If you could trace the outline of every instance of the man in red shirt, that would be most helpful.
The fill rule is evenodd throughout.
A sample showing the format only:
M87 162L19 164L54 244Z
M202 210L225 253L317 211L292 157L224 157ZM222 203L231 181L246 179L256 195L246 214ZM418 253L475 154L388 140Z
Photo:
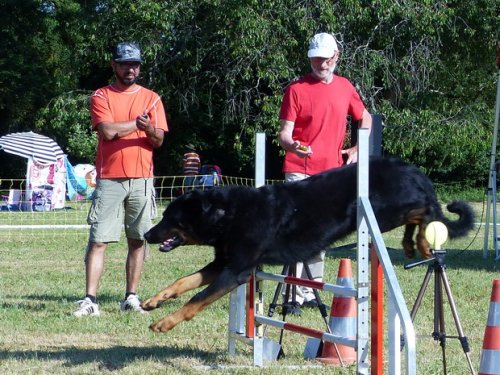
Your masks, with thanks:
M289 85L285 92L280 112L280 131L278 139L281 146L286 152L283 168L286 181L300 180L329 169L344 165L343 156L347 164L357 162L357 145L343 150L348 115L354 121L361 121L361 127L371 129L372 119L355 88L346 78L334 74L339 55L337 43L333 35L326 33L319 33L314 36L310 43L308 53L312 72ZM311 288L298 287L297 302L306 306L316 306L316 300ZM308 262L313 278L319 281L323 279L324 253ZM297 265L297 277L307 278L301 263Z
M142 311L137 293L137 289L143 267L145 251L143 234L152 226L151 219L156 215L155 194L153 180L153 149L162 146L165 133L168 129L164 107L158 94L137 84L142 61L140 49L135 43L124 42L117 45L114 50L111 64L115 75L115 82L94 92L91 98L91 106L92 128L98 133L98 143L96 160L97 182L87 220L90 226L89 240L85 259L86 273L86 297L78 303L78 309L74 312L75 316L96 316L100 314L96 298L97 290L104 266L104 254L109 242L119 242L123 224L124 224L128 247L128 253L126 265L126 289L125 298L121 303L121 310Z

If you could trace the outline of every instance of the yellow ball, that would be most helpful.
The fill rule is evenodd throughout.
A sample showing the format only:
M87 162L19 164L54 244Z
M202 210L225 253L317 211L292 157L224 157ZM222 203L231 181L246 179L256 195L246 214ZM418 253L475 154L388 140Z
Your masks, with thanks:
M433 221L427 225L425 232L425 236L427 240L431 246L434 250L440 250L442 244L445 243L448 237L448 231L446 226L441 222L437 221Z

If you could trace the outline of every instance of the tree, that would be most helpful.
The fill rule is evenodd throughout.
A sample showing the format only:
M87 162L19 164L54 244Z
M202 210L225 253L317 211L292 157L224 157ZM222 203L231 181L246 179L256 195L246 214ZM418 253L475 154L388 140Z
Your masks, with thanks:
M16 2L0 0L6 3L8 12L17 14L33 28L18 27L9 16L5 18L10 39L23 41L21 50L15 43L8 45L9 60L23 57L21 66L1 65L15 85L0 85L0 110L12 118L11 112L24 113L26 118L37 117L40 128L57 136L75 158L92 158L92 135L85 126L86 111L84 93L107 83L112 75L109 64L113 44L124 39L137 41L142 47L145 59L142 69L143 83L161 94L166 105L171 130L163 146L155 155L159 174L178 174L178 162L185 143L194 143L207 161L221 164L224 173L249 175L253 173L254 133L265 130L270 140L276 138L279 125L277 117L284 88L292 80L310 70L306 55L309 38L317 31L333 32L341 44L341 58L337 71L355 83L370 111L383 114L386 126L383 131L384 148L387 153L398 155L422 167L438 181L486 180L494 103L495 81L495 49L498 42L498 17L496 1L409 0L402 2L387 0L306 0L215 0L155 1L149 0L81 1L73 0ZM24 62L33 54L40 62L52 53L56 58L40 64L47 72L39 81L34 67ZM278 167L269 176L279 178L281 157L275 143L267 157ZM24 87L20 83L25 71L33 75L35 87ZM39 99L39 102L7 99L11 94ZM66 126L74 130L85 142L75 142L74 135L63 132ZM49 44L39 42L49 33Z
M35 123L39 118L39 110L47 105L51 99L78 87L80 72L74 58L74 45L79 43L73 25L78 25L79 8L78 1L40 1L28 0L19 2L14 0L0 0L0 21L2 25L2 53L0 60L0 126L2 134L18 131L35 130ZM24 175L23 164L0 163L0 175L16 177ZM53 136L50 127L46 127L47 135ZM66 134L62 136L57 142L65 141ZM0 155L3 160L6 155Z
M77 91L59 95L49 102L47 106L42 109L39 114L39 118L36 124L41 133L50 134L56 139L60 140L59 144L65 152L69 155L73 164L80 162L84 163L95 162L94 158L97 141L97 137L96 133L92 131L89 125L89 101L90 91Z

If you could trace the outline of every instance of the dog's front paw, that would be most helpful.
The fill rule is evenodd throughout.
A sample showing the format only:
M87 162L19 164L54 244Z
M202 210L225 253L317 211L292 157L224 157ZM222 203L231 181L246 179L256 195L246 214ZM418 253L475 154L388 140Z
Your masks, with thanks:
M141 303L141 307L143 310L150 311L159 307L160 305L159 301L158 300L154 298L151 298Z
M165 318L161 320L154 323L149 326L150 330L157 333L164 333L172 329L175 325L172 320L168 318Z

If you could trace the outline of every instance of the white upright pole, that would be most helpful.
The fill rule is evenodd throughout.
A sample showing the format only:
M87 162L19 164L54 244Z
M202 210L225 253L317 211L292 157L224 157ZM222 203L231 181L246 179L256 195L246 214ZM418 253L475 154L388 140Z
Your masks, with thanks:
M237 338L245 337L246 331L245 317L246 313L246 306L247 284L243 284L231 291L230 296L229 314L228 335L228 350L230 355L236 355L236 342ZM260 187L265 185L265 133L259 132L256 136L255 163L255 187ZM263 364L263 339L258 337L254 337L254 364L260 366ZM248 302L253 304L253 301Z
M265 133L261 132L256 133L256 150L255 171L255 187L260 187L265 185Z
M489 246L489 237L490 215L490 209L496 210L496 207L491 207L492 202L497 202L493 194L496 194L496 153L497 145L498 127L500 112L500 44L498 45L497 66L499 70L497 74L497 82L496 105L494 123L493 137L490 158L490 164L488 186L488 191L486 215L486 221L484 235L483 257L487 258ZM498 256L498 251L497 238L493 238L493 241L495 249L495 256ZM491 224L495 226L497 225L496 220Z
M367 221L363 212L361 200L363 198L368 199L369 195L369 129L360 128L358 131L358 152L357 175L358 206L357 217L357 324L357 340L356 344L357 360L357 375L367 375L369 372L368 355L369 337L369 280L369 234Z
M255 172L255 187L258 188L265 185L265 133L259 131L256 135L256 149ZM253 340L253 357L254 365L261 367L264 365L265 354L265 342L263 326L261 325L254 325ZM262 295L259 294L263 289L262 281L256 279L254 273L254 277L251 282L253 282L254 300L247 302L255 304L251 310L256 314L262 315L263 313ZM260 270L258 266L256 270Z

